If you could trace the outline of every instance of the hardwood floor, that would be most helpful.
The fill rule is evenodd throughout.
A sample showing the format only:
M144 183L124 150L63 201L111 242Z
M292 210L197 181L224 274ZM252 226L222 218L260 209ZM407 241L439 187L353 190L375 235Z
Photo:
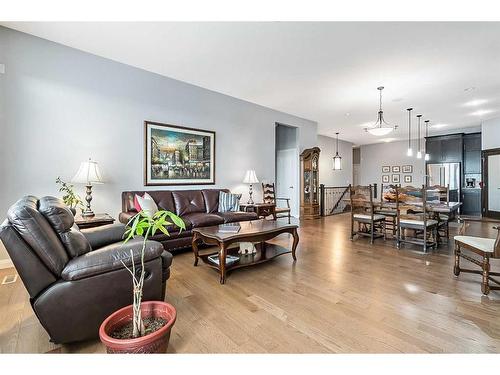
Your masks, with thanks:
M500 292L494 291L488 296L481 296L479 276L468 274L455 278L452 273L451 244L426 255L417 252L415 247L406 246L398 251L393 241L378 239L372 247L367 238L349 241L349 215L338 215L315 220L301 222L298 260L294 265L291 255L284 255L271 262L229 273L226 285L220 285L215 271L203 264L193 268L193 256L189 251L175 256L167 291L167 300L177 308L178 318L172 332L169 351L173 353L425 353L460 352L488 353L500 351ZM0 352L57 352L104 352L98 340L79 344L59 346L49 343L47 335L33 314L22 282L0 286ZM291 246L291 240L285 235L277 242ZM500 269L499 261L493 261L491 269ZM12 273L11 269L0 271L0 277Z

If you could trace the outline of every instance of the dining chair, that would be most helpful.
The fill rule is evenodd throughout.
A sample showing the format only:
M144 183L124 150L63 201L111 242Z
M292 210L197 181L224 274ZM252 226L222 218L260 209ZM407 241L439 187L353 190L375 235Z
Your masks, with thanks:
M291 217L290 198L282 198L276 197L275 188L275 183L262 183L263 195L263 203L274 204L276 205L275 210L276 218L288 218L288 223L290 224ZM278 207L277 202L282 201L286 202L286 207Z
M381 186L380 203L379 208L375 210L375 213L383 215L386 217L386 230L389 230L392 234L393 237L395 237L397 233L397 211L394 207L389 205L388 203L394 203L396 200L396 187L401 185L387 184L384 185L382 182Z
M354 186L349 185L351 213L351 235L350 239L353 240L355 235L370 237L370 242L372 245L376 238L386 238L385 216L380 214L375 213L375 209L373 199L373 186ZM355 223L357 223L357 230L355 230Z
M458 219L461 224L459 235L454 237L455 246L454 249L455 260L453 274L458 277L462 272L478 274L482 275L481 291L484 295L488 295L491 290L500 290L500 280L492 276L500 276L500 272L490 272L490 259L500 259L500 221L481 218L466 218L459 217ZM483 223L494 223L498 225L492 228L497 231L496 238L479 237L466 235L466 230L469 225L468 221ZM460 268L460 258L465 259L477 266L482 270ZM463 250L469 251L482 257L478 259L464 253ZM496 286L491 286L490 281L496 284Z
M428 200L433 200L429 197L435 196L437 200L441 203L449 204L449 184L445 186L437 185L428 187L427 192L428 196ZM446 238L447 242L449 239L449 223L451 219L450 215L443 213L437 213L434 215L434 219L438 220L438 241L440 242L442 238Z
M429 211L427 201L427 191L423 184L421 189L410 186L400 187L397 188L396 199L397 221L397 248L400 249L402 243L408 243L422 246L424 253L431 247L437 247L437 229L438 221L433 219L429 218ZM414 234L409 237L409 232Z

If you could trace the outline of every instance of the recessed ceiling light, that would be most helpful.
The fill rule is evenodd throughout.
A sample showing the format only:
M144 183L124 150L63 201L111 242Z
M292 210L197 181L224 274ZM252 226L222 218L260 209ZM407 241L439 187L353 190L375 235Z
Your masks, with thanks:
M469 88L465 88L464 91L467 92L471 92L475 90L477 88L473 87L467 87Z
M475 99L470 101L469 101L465 103L464 102L464 106L469 107L475 107L484 104L488 102L488 100L484 99Z
M395 138L386 138L381 140L386 143L387 143L391 142L395 140Z
M475 116L482 116L489 113L493 112L493 110L488 109L484 109L482 110L478 110L474 112L470 113L470 115Z
M431 125L431 128L442 128L448 126L448 124L438 123L439 124L435 124Z
M345 114L346 117L349 117L350 115L349 111L348 113L347 111Z

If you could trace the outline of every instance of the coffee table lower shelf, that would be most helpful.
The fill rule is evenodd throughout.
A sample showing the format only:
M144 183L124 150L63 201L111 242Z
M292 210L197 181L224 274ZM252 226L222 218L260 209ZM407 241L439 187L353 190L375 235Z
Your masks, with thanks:
M239 247L229 248L226 253L229 255L236 256L240 258L238 262L230 264L226 264L225 271L227 272L239 268L247 267L262 263L267 262L281 255L292 253L290 249L275 244L267 243L255 243L256 253L244 255L242 254L238 254ZM218 250L213 252L207 253L199 256L205 264L215 269L221 274L221 267L209 260L208 257L215 254L219 254Z

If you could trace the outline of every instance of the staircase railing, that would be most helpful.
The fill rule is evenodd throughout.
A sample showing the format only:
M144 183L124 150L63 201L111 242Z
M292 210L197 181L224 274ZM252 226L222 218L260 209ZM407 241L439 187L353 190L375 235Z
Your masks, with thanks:
M349 186L339 186L341 187L327 186L321 183L320 188L320 210L321 216L326 216L338 214L349 211L349 202L345 199L348 194L349 190Z

